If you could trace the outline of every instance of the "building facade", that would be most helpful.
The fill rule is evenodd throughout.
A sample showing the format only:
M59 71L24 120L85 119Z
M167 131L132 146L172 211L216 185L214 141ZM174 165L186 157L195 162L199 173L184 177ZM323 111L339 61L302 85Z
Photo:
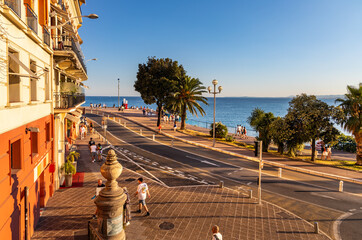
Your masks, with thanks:
M83 81L87 79L83 56L80 47L81 40L76 30L81 26L81 17L80 7L83 2L76 0L59 1L49 0L0 0L0 155L0 220L0 239L28 239L32 234L40 216L41 208L46 206L48 200L59 186L61 177L60 167L64 162L66 151L77 134L77 126L81 113L77 110L84 101L84 94L81 86Z

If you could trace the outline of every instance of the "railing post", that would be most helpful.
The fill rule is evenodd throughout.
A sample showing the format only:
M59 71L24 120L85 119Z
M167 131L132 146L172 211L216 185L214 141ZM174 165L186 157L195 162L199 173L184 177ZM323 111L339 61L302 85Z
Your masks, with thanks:
M153 138L152 138L154 142L155 140L155 134L153 134Z
M343 181L340 181L339 184L339 192L343 192Z
M142 129L140 129L140 135L142 135Z
M278 177L281 178L282 176L282 168L278 168Z

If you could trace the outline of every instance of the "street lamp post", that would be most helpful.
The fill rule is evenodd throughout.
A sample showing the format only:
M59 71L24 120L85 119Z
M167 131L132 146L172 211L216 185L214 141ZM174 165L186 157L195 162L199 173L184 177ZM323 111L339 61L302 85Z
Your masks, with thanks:
M86 15L74 17L71 18L67 21L59 25L54 26L50 26L46 28L49 30L50 29L54 29L59 28L64 26L70 22L74 19L81 18L85 17L91 19L98 19L98 15L96 14L88 14L90 15ZM50 16L51 17L52 17L55 15L51 13Z
M120 102L119 89L120 80L118 77L118 110L120 107Z
M209 85L208 89L209 93L213 94L214 96L214 100L213 117L213 145L211 146L215 147L215 115L216 109L215 111L216 103L216 94L217 94L221 93L222 89L222 86L219 86L218 88L218 92L216 92L216 86L218 83L218 82L215 78L212 82L212 83L214 87L214 91L212 93L212 89Z
M261 175L263 167L262 152L262 141L258 141L259 146L258 151L259 149L259 169L258 186L258 203L260 206L261 202L261 179L262 175Z
M97 61L97 58L92 58L94 59L89 59L84 62L86 63L90 61Z

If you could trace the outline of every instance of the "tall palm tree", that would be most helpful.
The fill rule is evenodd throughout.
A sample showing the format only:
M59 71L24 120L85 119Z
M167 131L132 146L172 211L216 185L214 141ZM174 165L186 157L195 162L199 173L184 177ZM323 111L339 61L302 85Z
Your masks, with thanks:
M362 84L360 84L359 87L347 86L347 93L344 98L340 98L336 99L336 102L340 102L339 107L341 107L343 113L343 117L339 121L344 129L350 132L354 135L356 141L357 147L356 165L362 165L362 106Z
M205 113L204 109L200 106L199 101L207 105L207 98L202 96L202 94L207 92L206 89L198 79L187 76L180 80L180 84L174 94L174 97L172 103L172 110L175 112L179 112L181 116L181 130L185 130L185 123L187 115L187 111L194 115L198 116L198 111L202 117Z

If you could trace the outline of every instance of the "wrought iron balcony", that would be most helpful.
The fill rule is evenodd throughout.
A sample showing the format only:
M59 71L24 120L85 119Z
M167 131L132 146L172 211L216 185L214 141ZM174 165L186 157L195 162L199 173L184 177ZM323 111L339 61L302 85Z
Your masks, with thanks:
M46 27L44 25L43 27L43 39L44 43L48 45L50 48L50 34Z
M25 3L26 8L26 12L27 24L29 28L33 30L37 35L38 32L38 21L37 16L33 10L29 5Z
M86 73L87 71L85 63L84 56L82 52L81 48L78 42L75 41L72 37L68 36L61 36L59 37L53 37L53 48L54 50L65 51L73 51L76 55L83 68Z
M21 18L21 0L5 0L5 5L6 5L10 8Z
M78 93L60 92L56 92L58 93L54 93L55 104L55 108L58 109L69 109L74 107L84 102L85 100L85 94L83 93Z

